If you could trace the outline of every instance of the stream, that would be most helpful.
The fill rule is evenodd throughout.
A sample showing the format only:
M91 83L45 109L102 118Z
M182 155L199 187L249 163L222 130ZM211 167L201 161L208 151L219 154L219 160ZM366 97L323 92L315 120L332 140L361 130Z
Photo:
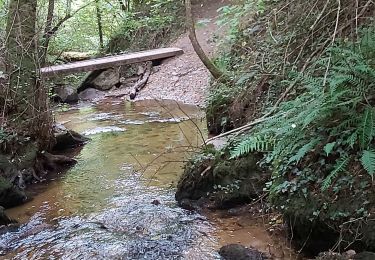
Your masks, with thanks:
M264 227L249 219L239 225L236 218L221 219L214 214L202 215L179 208L174 199L174 189L185 159L201 145L203 138L207 137L204 114L198 107L176 103L175 101L158 101L148 100L133 102L111 99L107 99L97 104L79 104L56 114L56 121L91 138L90 142L83 147L71 151L78 163L65 173L53 176L46 182L33 185L29 191L33 196L33 200L21 206L6 211L8 215L22 224L20 227L0 235L0 259L221 259L217 252L221 245L239 242L266 251L272 247L280 255L279 259L291 259L285 256L289 251L283 241L268 234Z

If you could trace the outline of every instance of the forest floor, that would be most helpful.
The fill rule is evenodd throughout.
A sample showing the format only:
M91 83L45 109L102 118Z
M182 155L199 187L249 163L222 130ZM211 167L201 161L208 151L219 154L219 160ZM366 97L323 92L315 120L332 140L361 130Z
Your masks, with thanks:
M187 33L178 38L171 46L183 49L184 54L164 61L160 66L156 67L156 71L150 77L147 84L138 95L136 99L169 99L178 101L189 104L204 106L210 79L210 74L199 58L196 54L190 41ZM193 6L193 12L196 22L203 25L197 26L196 31L197 37L204 51L211 57L215 54L216 48L216 39L220 36L219 29L216 23L218 15L217 10L221 7L227 5L230 0L207 0L200 4Z

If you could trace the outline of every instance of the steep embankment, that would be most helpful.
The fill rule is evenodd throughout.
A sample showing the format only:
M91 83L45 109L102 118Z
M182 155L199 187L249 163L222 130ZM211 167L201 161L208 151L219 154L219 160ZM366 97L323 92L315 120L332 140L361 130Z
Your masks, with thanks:
M314 256L324 250L342 251L352 249L358 252L375 250L374 192L375 158L374 60L375 36L373 21L375 6L373 1L359 0L354 6L352 1L328 1L322 0L311 2L300 0L286 4L282 1L249 1L229 7L226 18L230 25L231 50L221 57L233 81L229 84L217 84L210 94L206 111L209 130L212 134L233 134L228 146L220 151L207 147L189 162L179 183L176 197L182 205L193 205L207 198L216 208L248 201L267 201L265 212L275 212L281 214L283 223L299 251ZM265 170L264 178L258 178L261 169ZM263 188L253 192L259 182Z

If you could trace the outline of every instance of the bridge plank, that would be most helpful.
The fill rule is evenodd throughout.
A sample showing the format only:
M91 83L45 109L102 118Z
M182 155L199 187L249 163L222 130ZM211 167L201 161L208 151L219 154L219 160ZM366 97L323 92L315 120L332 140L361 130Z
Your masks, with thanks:
M157 49L126 54L104 57L82 61L74 62L61 65L57 65L43 68L42 67L40 71L42 76L48 77L60 74L70 74L80 72L85 72L103 69L125 65L141 62L156 60L172 57L182 54L184 50L177 48L160 48L162 49Z

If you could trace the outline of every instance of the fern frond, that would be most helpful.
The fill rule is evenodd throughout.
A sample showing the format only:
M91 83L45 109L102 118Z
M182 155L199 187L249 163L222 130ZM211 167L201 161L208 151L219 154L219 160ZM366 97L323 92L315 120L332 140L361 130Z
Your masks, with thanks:
M375 119L374 113L374 109L371 107L367 107L364 112L363 114L361 126L360 130L360 134L359 138L361 147L362 149L366 149L368 145L372 140L375 134L375 123L374 119Z
M288 163L296 162L297 163L309 152L322 140L320 138L316 138L311 140L309 140L311 141L301 147L297 152L296 154L289 158Z
M368 173L371 177L373 177L375 172L375 151L371 150L364 150L361 159L361 163L363 167Z
M352 133L347 141L347 142L351 148L353 148L355 143L357 142L358 138L358 131L356 131Z
M333 149L336 144L336 142L330 142L332 143L328 143L324 146L323 150L325 151L327 157L330 153L331 153Z
M326 177L322 183L322 185L321 189L324 191L328 189L331 185L334 178L335 179L336 178L338 174L345 170L350 160L351 159L347 156L349 155L343 155L337 162L334 167L334 168L328 176Z
M260 151L264 152L269 150L273 145L274 141L273 142L272 138L267 138L267 136L251 136L246 139L240 142L234 149L231 154L231 158L235 158L244 155L248 154L251 152L256 151Z

